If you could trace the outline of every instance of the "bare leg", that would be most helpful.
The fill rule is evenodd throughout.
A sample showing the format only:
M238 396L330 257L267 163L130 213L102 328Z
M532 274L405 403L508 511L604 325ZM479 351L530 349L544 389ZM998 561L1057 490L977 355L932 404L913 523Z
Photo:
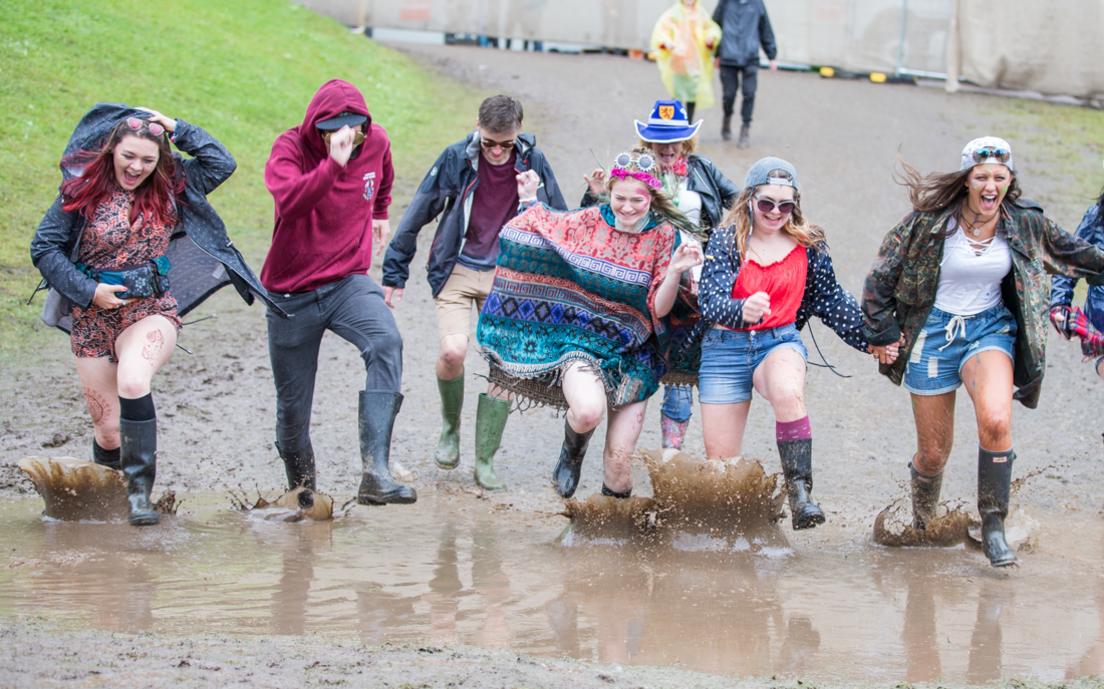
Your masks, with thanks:
M749 399L748 401L734 404L715 404L701 403L701 414L706 455L707 459L724 459L741 456L742 442L751 403Z
M996 451L1006 450L1012 447L1011 420L1012 414L1013 372L1011 359L1003 351L989 350L980 353L968 359L962 370L962 378L966 389L974 405L980 445L984 448Z
M152 377L171 357L177 340L177 331L174 325L166 318L156 315L145 318L129 327L120 334L115 343L117 357L119 361L117 372L117 396L129 399L137 399L150 393Z
M93 426L96 443L105 449L112 450L120 446L119 429L119 407L117 385L117 364L110 361L108 357L92 358L77 357L76 368Z
M604 482L606 487L616 493L630 492L632 488L631 459L641 432L647 405L647 400L618 408L612 412L608 423L604 453Z
M606 399L605 388L598 375L587 365L581 362L576 362L569 365L562 378L562 390L568 405L567 422L576 433L586 433L594 430L601 421L606 412Z
M954 417L955 391L932 396L911 395L917 439L917 452L912 464L921 475L934 476L942 472L948 460L953 442L954 432Z
M804 358L794 349L787 347L773 350L756 369L753 375L753 386L771 404L777 422L782 422L797 420L807 416L804 400L804 388L806 365Z
M468 345L468 336L464 334L442 336L439 343L439 355L436 361L436 376L442 380L454 380L463 374L465 361Z

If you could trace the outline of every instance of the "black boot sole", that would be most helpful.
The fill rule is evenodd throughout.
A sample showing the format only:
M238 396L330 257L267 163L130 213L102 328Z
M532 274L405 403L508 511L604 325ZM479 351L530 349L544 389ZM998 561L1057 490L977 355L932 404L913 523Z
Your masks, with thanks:
M415 503L417 499L417 495L387 494L382 495L357 495L357 504L366 505L409 504Z
M145 514L131 515L128 519L128 523L133 526L149 526L158 524L160 520L158 513L143 513Z

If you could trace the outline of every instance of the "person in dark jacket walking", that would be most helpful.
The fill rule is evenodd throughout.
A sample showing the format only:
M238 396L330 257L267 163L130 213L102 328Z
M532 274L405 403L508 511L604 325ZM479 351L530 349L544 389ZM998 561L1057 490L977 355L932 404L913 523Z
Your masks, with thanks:
M285 466L289 486L315 488L315 460L309 430L319 348L324 332L330 330L356 346L366 366L365 388L359 395L358 421L362 474L357 499L361 504L415 503L416 490L393 480L390 459L392 429L401 405L402 341L392 313L384 303L382 289L369 275L373 247L382 248L389 232L388 211L394 174L386 130L373 122L361 92L350 83L334 79L322 85L311 100L302 123L277 137L265 168L265 183L276 203L273 241L262 271L262 281L278 304L293 317L284 320L271 310L268 314L268 341L277 397L276 445Z
M720 0L713 14L713 20L722 27L722 38L717 52L722 86L722 101L723 111L722 138L729 141L731 137L731 124L736 94L742 79L741 128L737 146L746 149L750 144L749 134L757 87L760 46L767 57L771 72L776 71L777 48L773 31L763 0Z
M530 134L521 133L523 110L520 102L503 94L482 101L474 133L443 150L421 183L387 251L382 271L386 304L395 308L402 299L416 247L417 235L426 224L439 217L427 264L428 280L436 304L439 344L436 372L442 407L442 429L435 455L436 464L443 469L454 469L460 464L460 419L464 394L464 363L470 338L472 310L480 311L493 283L501 228L518 213L518 175L531 169L539 176L538 201L560 210L567 208L550 165ZM499 447L510 406L505 393L492 386L478 397L475 436L475 481L486 490L502 490L505 486L493 470L493 458Z
M995 568L1014 564L1017 557L1005 538L1004 523L1009 507L1014 453L1011 424L1014 398L1029 408L1037 407L1045 366L1048 272L1085 279L1092 285L1104 284L1104 251L1062 230L1033 203L1022 198L1011 148L1006 140L990 136L971 140L961 151L958 171L923 175L906 164L904 180L913 210L886 235L863 288L864 333L880 361L882 373L910 391L918 446L909 464L914 527L924 529L937 512L944 468L952 451L956 390L963 385L974 406L978 436L977 503L982 522L982 542L985 554ZM883 354L899 344L901 356L892 362Z
M646 123L636 120L634 124L642 146L653 154L657 163L664 192L682 217L667 219L676 226L690 224L684 229L680 227L682 241L703 245L739 195L740 189L706 157L694 153L701 121L690 124L688 113L679 100L657 100ZM692 412L692 388L687 384L666 384L664 388L661 421L662 447L681 449ZM676 343L682 340L681 334L689 335L696 319L697 313L687 313L683 302L677 301L668 318L671 338ZM580 204L584 207L599 204L605 189L605 171L597 169L584 178L588 185ZM696 267L685 274L692 280L688 292L695 293L702 268Z
M201 128L151 110L100 102L84 116L74 132L61 162L63 181L59 195L41 222L31 244L31 258L50 288L43 320L70 332L71 345L94 430L93 459L98 464L121 470L126 476L130 523L138 526L155 524L160 520L149 499L156 473L157 421L151 389L152 377L171 357L180 327L180 317L220 286L232 281L248 302L266 293L227 237L225 228L205 198L234 172L236 163L228 151ZM171 152L170 142L193 157L185 159Z
M1079 325L1070 308L1078 279L1057 274L1052 277L1050 304L1050 319L1060 334L1068 338L1075 332L1081 337L1083 354L1088 357L1096 356L1094 367L1097 374L1104 378L1104 356L1095 353L1093 349L1101 346L1101 335L1104 331L1104 285L1089 285L1082 312L1085 323ZM1086 212L1076 232L1077 236L1104 250L1104 191L1097 200Z

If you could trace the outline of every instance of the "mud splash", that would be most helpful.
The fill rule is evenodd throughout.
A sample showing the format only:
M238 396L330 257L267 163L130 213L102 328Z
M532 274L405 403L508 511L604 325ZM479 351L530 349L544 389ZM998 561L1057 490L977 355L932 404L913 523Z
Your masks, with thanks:
M254 518L270 521L297 522L305 519L313 521L328 521L344 515L356 500L350 500L335 513L334 500L331 496L300 486L272 500L258 494L257 499L250 501L242 490L230 494L231 506L236 510L247 513Z
M50 458L32 458L22 459L17 466L32 482L45 504L44 514L50 518L66 521L118 521L127 519L129 511L126 492L126 481L122 472L91 462L70 457ZM175 514L178 508L174 491L167 491L154 503L154 509L161 514Z
M567 545L586 543L632 543L692 550L718 550L731 547L739 549L767 539L785 548L786 543L775 525L782 515L783 497L778 487L778 475L768 475L759 461L741 458L725 461L705 461L680 452L646 449L635 455L648 469L655 498L635 497L624 500L594 494L585 501L567 500L564 513L572 522L560 541Z

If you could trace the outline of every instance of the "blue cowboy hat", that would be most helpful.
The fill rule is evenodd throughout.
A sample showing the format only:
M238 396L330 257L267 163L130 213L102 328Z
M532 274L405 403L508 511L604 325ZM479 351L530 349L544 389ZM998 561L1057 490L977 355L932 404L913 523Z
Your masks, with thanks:
M689 121L683 104L678 100L656 100L652 112L646 124L638 120L634 120L637 133L640 139L649 143L674 143L687 140L696 135L702 123L701 119L691 125Z

